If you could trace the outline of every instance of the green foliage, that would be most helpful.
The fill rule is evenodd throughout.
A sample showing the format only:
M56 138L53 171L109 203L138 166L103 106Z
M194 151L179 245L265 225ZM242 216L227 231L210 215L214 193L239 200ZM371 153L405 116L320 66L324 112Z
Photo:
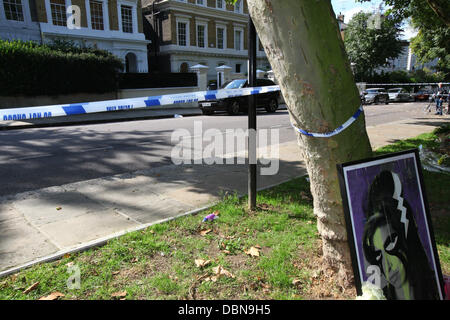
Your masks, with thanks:
M12 41L0 41L0 95L6 96L23 95L29 96L36 95L51 95L75 93L100 93L114 91L116 87L116 77L119 70L123 67L121 61L116 57L108 52L91 48L80 48L67 41L60 41L45 45L41 45L34 42Z
M421 63L432 61L437 58L439 59L437 69L446 74L445 79L450 80L450 23L449 19L450 15L450 1L446 0L383 0L385 4L392 7L388 11L398 22L408 18L411 25L418 30L418 35L411 40L411 48ZM356 0L360 2L370 1L368 0Z
M442 72L433 72L426 68L409 72L402 70L398 70L390 72L385 72L375 73L371 75L365 77L364 80L369 83L436 83L445 81L445 74ZM357 81L361 80L360 78L356 78ZM409 87L404 88L409 91Z
M398 23L392 17L388 16L381 19L379 25L375 26L371 26L368 24L376 18L371 14L361 12L353 16L346 29L344 42L350 61L354 64L355 78L358 80L362 80L366 81L366 78L372 76L376 68L387 64L387 60L396 58L401 53L402 47L402 41L399 39L401 30Z

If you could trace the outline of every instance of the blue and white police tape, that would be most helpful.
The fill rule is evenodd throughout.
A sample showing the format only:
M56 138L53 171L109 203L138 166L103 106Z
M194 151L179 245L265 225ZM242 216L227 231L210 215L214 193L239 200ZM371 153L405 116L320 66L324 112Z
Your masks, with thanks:
M167 105L220 99L241 96L247 96L256 94L272 92L280 90L279 85L273 86L255 87L235 89L225 89L184 93L156 96L123 99L93 102L69 104L32 107L4 109L0 109L0 121L14 121L43 118L84 114L102 112L144 108Z
M314 137L323 138L327 138L338 134L344 130L352 124L360 115L363 111L363 106L361 105L358 109L345 123L334 130L330 132L324 133L312 133L301 129L296 127L295 125L291 124L294 129L299 132L305 135Z

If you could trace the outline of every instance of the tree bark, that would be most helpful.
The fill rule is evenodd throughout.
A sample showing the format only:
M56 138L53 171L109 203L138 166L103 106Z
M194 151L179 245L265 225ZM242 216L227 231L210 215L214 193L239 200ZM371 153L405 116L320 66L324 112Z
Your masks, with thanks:
M249 11L287 105L292 123L296 126L309 132L325 133L336 129L353 115L360 105L360 99L334 13L330 1L294 0L248 0ZM336 164L372 156L372 152L365 126L364 113L356 121L341 133L330 138L316 138L297 133L298 142L309 174L314 202L314 212L317 218L318 228L323 244L323 255L328 265L338 271L343 285L347 286L353 283L353 277L342 203L337 175Z
M427 3L440 19L449 27L450 27L450 7L449 0L427 0Z

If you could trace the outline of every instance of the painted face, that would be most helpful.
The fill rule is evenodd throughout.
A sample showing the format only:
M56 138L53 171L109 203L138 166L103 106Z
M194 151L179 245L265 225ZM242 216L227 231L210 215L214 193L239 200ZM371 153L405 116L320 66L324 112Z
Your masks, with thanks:
M396 288L400 288L404 283L406 279L406 270L401 260L395 255L398 251L399 238L395 231L389 229L388 225L383 225L376 230L373 237L373 243L376 250L376 259L379 265L382 269L387 281Z

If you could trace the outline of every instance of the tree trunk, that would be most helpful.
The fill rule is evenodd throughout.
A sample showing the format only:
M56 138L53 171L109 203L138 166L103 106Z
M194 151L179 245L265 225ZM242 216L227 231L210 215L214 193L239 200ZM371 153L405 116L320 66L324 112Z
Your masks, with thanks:
M427 0L428 4L431 8L441 20L443 22L449 27L450 27L450 7L449 0Z
M336 129L353 115L360 105L360 97L356 87L335 16L330 1L294 0L248 0L249 11L287 105L292 123L296 126L309 132L325 133ZM372 156L372 152L365 126L364 113L356 121L341 133L330 138L315 138L297 133L299 146L310 178L312 194L314 198L314 212L317 218L318 228L323 244L323 255L328 265L338 271L341 282L345 287L353 283L353 277L342 203L337 175L336 164Z

